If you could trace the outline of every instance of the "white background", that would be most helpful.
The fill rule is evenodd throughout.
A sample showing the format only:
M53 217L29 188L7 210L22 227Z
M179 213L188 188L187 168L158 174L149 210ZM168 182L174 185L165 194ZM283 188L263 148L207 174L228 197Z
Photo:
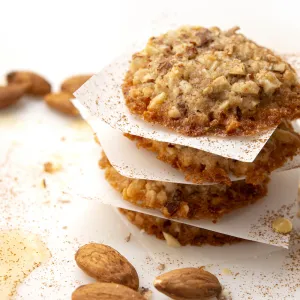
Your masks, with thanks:
M65 77L79 73L97 72L113 58L117 56L136 39L149 36L153 29L161 31L175 24L194 24L227 28L237 25L241 27L243 32L260 43L275 49L279 52L300 52L299 34L300 30L298 1L162 1L99 1L26 1L0 0L0 76L14 69L29 69L45 75L56 87ZM127 256L133 262L142 278L142 283L149 285L149 280L157 273L156 266L159 261L148 263L146 250L136 251L140 247L134 238L130 244L124 244L123 238L129 232L108 208L101 209L97 203L80 202L76 201L68 206L50 204L50 210L46 210L41 204L37 205L35 201L42 201L33 191L27 203L16 208L15 212L26 215L25 219L19 218L4 226L10 227L18 224L31 231L39 233L43 228L50 227L50 233L43 235L53 255L51 263L33 273L20 290L18 299L69 299L73 289L83 282L89 282L89 278L83 278L74 263L73 254L78 246L91 240L104 241L111 244ZM35 131L36 137L32 136L31 144L21 143L21 148L30 151L30 146L42 141L46 143L41 148L47 148L47 139L41 130L31 131L35 127L34 118L38 118L50 135L51 127L57 129L48 143L59 139L61 135L72 132L69 146L58 146L53 151L66 147L66 156L71 160L68 151L72 150L72 138L79 146L73 154L79 164L86 164L80 159L81 149L90 149L94 156L93 160L89 160L90 166L97 168L98 149L85 139L77 136L74 124L70 119L58 119L39 104L31 103L31 117L26 113L27 106L23 102L17 107L19 120L29 120L28 126L17 125L22 129L22 135L16 126L11 134L7 129L11 127L2 123L3 112L0 116L0 124L7 127L0 132L0 154L3 149L3 135L7 140L20 138L26 141L26 135ZM237 296L242 288L256 294L253 299L275 299L276 295L263 298L254 282L266 278L271 279L271 273L278 270L285 254L281 252L274 257L263 271L261 267L264 260L251 259L247 262L243 261L235 265L229 265L230 269L241 265L244 271L250 269L252 276L246 280L240 277L236 279L237 285L230 286ZM25 165L34 170L33 174L21 174L29 180L40 180L41 163L50 155L46 150L41 158L36 157L40 151L36 150L29 160L22 151L24 158L18 167ZM8 110L6 117L13 126L16 119L15 110ZM161 251L168 251L164 245L153 240L152 245L158 246ZM293 294L283 287L283 293L292 299ZM178 258L180 253L171 251L170 258ZM203 256L198 258L192 258L194 262L203 263ZM230 278L222 278L222 282L230 285ZM282 275L291 279L295 274L289 273ZM10 213L14 213L13 201L10 205ZM66 231L59 231L65 225L70 229ZM172 261L168 261L168 267L172 269ZM79 176L81 170L76 170L75 175ZM149 240L146 236L145 244L149 245ZM60 133L59 128L67 128ZM5 225L0 218L1 227ZM204 249L209 257L210 251ZM281 277L281 271L275 278ZM21 197L18 201L26 199Z
M167 27L176 20L179 24L197 24L207 26L219 26L224 29L237 25L241 27L243 32L257 41L282 52L300 51L299 34L300 25L299 18L299 1L271 1L266 0L238 1L227 0L193 1L187 0L177 1L173 0L169 1L160 0L142 1L111 0L107 1L95 0L78 1L54 0L50 1L26 0L0 0L0 70L2 74L11 69L20 68L35 70L45 75L55 84L68 75L81 72L97 72L114 57L118 55L133 40L142 34L146 36L152 26Z

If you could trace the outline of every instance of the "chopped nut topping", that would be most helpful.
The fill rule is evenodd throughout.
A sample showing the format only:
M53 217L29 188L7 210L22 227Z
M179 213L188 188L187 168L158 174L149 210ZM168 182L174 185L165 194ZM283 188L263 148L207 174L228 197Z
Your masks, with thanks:
M156 37L150 38L144 50L133 55L131 66L124 79L123 92L129 110L149 122L161 124L188 136L215 135L252 135L269 128L277 126L283 119L294 119L300 109L300 90L296 73L291 66L270 50L256 44L237 31L238 26L225 32L216 27L208 29L197 26L185 26ZM184 113L179 106L179 102L184 106ZM228 130L229 121L234 125ZM240 112L237 117L236 110Z
M273 65L272 65L271 69L274 71L276 71L282 73L284 72L286 67L284 63L278 63Z
M229 74L234 75L246 75L246 68L244 64L243 63L239 63L237 64L236 64L229 69Z
M261 72L257 74L256 79L257 77L258 82L263 88L264 92L268 95L272 95L276 89L280 87L282 83L278 80L276 76L273 72L269 72L261 71Z
M228 81L225 76L221 76L217 78L212 82L213 92L217 93L221 92L225 90L229 90L230 89L230 85Z
M176 248L181 247L181 245L178 241L177 239L176 239L171 235L165 232L163 232L163 235L166 241L168 246Z
M152 99L148 106L148 108L149 110L156 109L164 102L167 97L166 93L163 92L161 93Z
M258 85L253 81L248 81L244 82L238 82L233 84L232 87L232 91L237 92L235 93L246 94L251 94L256 95L258 94L260 89Z
M173 119L181 118L179 117L181 116L180 112L177 107L174 106L169 110L168 115Z

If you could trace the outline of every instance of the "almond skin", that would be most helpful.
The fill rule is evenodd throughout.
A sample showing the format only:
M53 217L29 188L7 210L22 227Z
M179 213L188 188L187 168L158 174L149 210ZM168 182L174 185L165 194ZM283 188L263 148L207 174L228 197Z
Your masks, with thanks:
M113 283L103 283L97 282L95 283L89 284L78 287L72 294L72 300L129 300L146 300L139 293L125 286Z
M76 263L85 273L101 282L122 284L132 289L137 290L139 286L139 279L137 273L135 269L125 257L115 250L107 245L94 243L90 243L79 248L75 256Z
M80 115L78 111L71 102L70 100L75 98L74 97L71 93L65 92L59 92L57 93L53 93L47 94L44 98L44 99L48 106L61 112L70 115L75 116Z
M156 277L154 284L155 288L164 294L172 298L177 300L204 299L218 296L221 292L222 288L216 276L202 269L194 268L184 268L171 271Z
M43 96L51 92L51 86L48 81L41 76L35 73L27 71L16 71L8 73L6 77L8 85L13 84L20 84L27 85L26 94L36 96Z
M0 109L6 108L7 107L15 103L25 94L26 86L22 85L10 84L12 85L4 86L0 86Z
M89 75L79 75L68 78L61 84L61 91L68 92L72 94L84 84L87 80L93 76L92 74L87 74Z

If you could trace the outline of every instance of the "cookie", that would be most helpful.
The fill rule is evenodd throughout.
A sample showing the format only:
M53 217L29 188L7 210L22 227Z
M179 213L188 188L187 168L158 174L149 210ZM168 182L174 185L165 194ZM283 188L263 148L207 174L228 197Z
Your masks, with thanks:
M239 28L223 31L216 27L208 29L201 27L192 27L186 26L159 36L150 38L145 48L132 56L132 62L123 82L123 93L130 112L138 115L148 122L160 124L187 136L220 135L252 135L278 125L284 119L290 120L299 116L300 108L300 88L295 71L290 65L270 50L258 45L243 35L237 32Z

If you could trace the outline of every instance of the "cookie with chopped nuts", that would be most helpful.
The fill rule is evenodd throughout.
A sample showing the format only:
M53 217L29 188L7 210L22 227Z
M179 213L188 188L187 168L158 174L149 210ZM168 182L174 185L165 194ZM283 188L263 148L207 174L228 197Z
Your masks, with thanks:
M300 88L295 71L290 65L270 50L258 45L238 32L238 27L226 31L222 31L216 27L208 29L201 27L192 27L186 26L159 36L150 38L145 48L132 56L132 61L123 83L123 93L128 107L131 112L140 116L147 121L160 124L187 136L220 135L251 135L278 125L284 119L290 120L299 116L300 108Z
M209 182L221 183L231 185L232 183L230 176L231 174L237 177L245 176L247 183L258 184L266 178L273 171L281 166L290 159L299 154L300 148L300 135L295 132L290 122L282 122L274 132L263 148L253 162L244 162L224 157L197 149L185 146L157 141L141 137L125 134L126 137L136 142L137 146L153 152L157 155L157 158L169 164L183 173L186 180L197 184L201 184Z
M195 185L172 183L148 180L128 178L119 174L110 163L104 153L99 163L100 167L105 169L105 177L112 187L122 194L123 199L135 205L146 208L160 210L165 217L192 219L209 219L216 221L224 215L254 202L266 195L268 178L256 185L247 184L245 181L234 181L230 187L223 184L205 185Z
M155 236L159 239L165 240L169 236L173 237L181 246L190 245L201 246L207 244L215 246L220 246L225 244L229 244L242 241L242 239L235 237L208 230L177 222L137 212L124 209L119 209L120 212L126 216L129 221L140 229L151 235Z

